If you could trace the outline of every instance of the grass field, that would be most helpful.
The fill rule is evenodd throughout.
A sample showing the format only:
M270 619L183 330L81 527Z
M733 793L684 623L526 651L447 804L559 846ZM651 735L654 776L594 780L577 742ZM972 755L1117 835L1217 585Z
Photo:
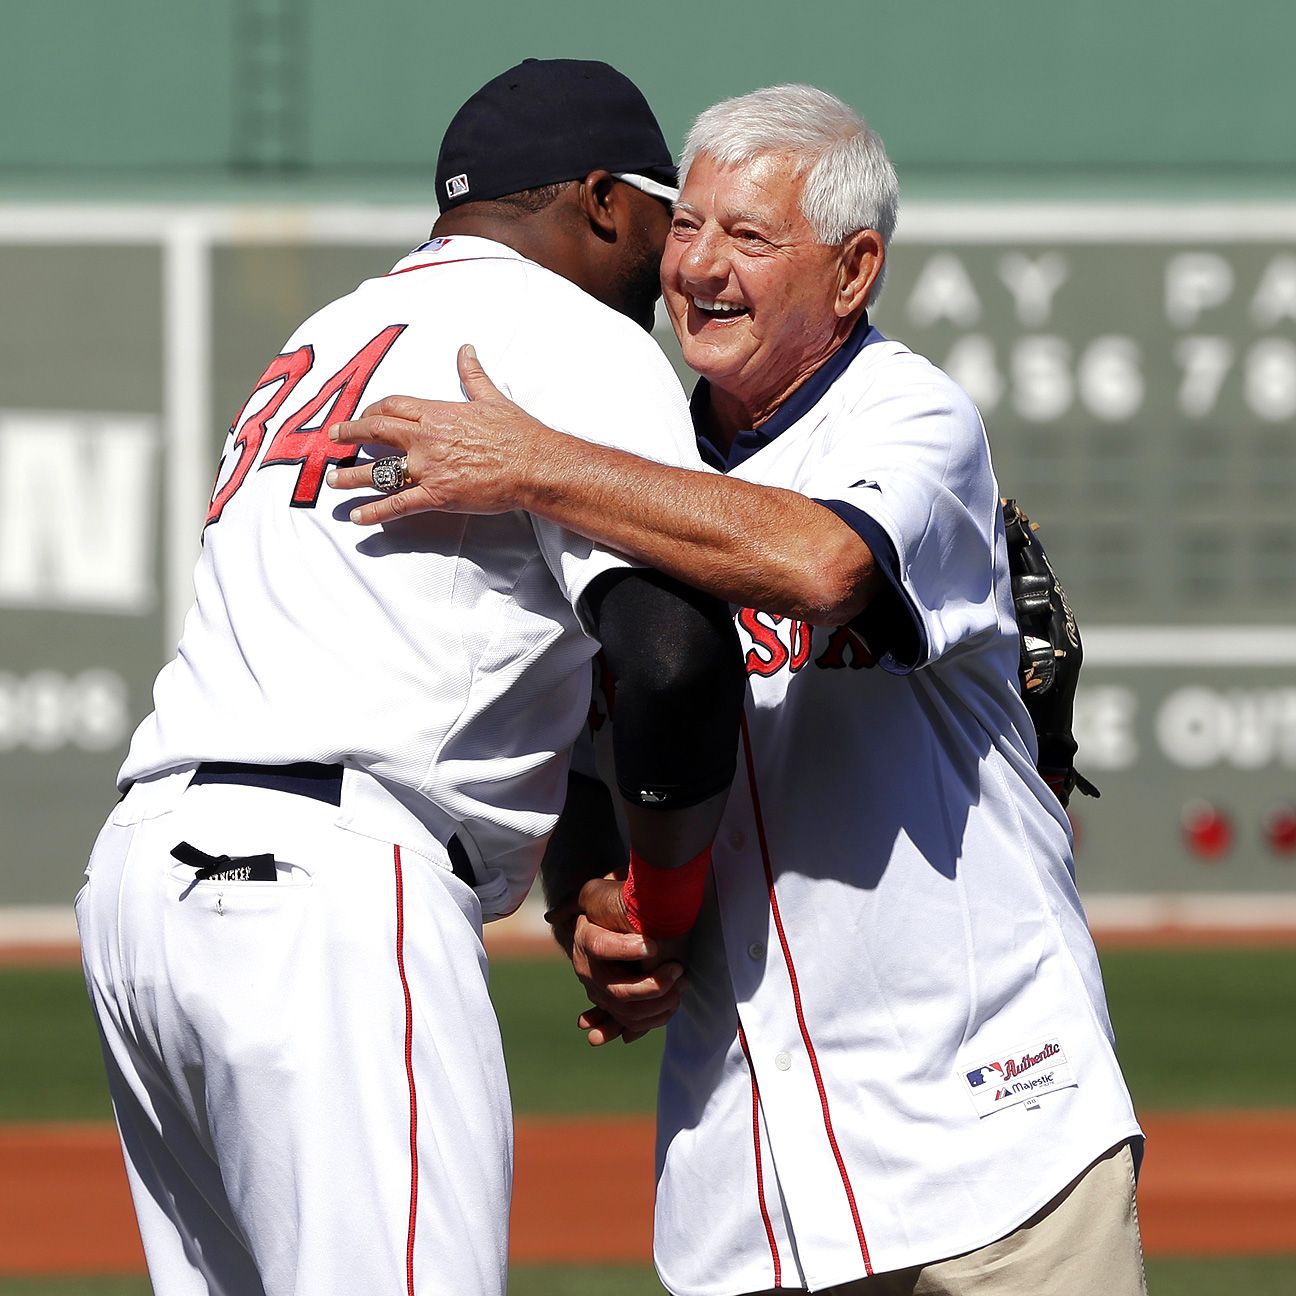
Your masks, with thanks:
M1121 1061L1139 1109L1296 1107L1296 949L1280 949L1110 950L1101 957ZM504 1033L517 1109L521 1112L651 1111L661 1037L651 1037L628 1048L587 1049L573 1023L584 1001L566 966L558 962L503 962L497 963L492 975L492 990Z
M1296 1107L1296 949L1111 950L1102 958L1122 1064L1140 1109ZM574 1023L584 1000L566 965L555 958L497 960L492 971L492 991L504 1034L515 1104L519 1114L652 1112L660 1035L632 1045L590 1050ZM0 1121L110 1119L100 1059L78 968L0 969Z
M1296 1106L1296 949L1120 950L1105 952L1103 962L1122 1060L1139 1108L1145 1111ZM516 1108L519 1114L644 1113L652 1109L659 1040L591 1051L573 1023L583 1000L565 965L556 959L502 960L496 960L491 987L504 1032ZM0 969L0 1122L109 1119L97 1043L77 968ZM1259 1259L1155 1258L1147 1265L1152 1296L1288 1296L1296 1291L1296 1256ZM660 1296L661 1290L649 1269L517 1267L511 1283L511 1296ZM0 1296L148 1296L143 1279L0 1279Z
M1296 1259L1272 1258L1224 1259L1153 1258L1146 1263L1150 1296L1291 1296L1296 1289ZM514 1266L510 1274L509 1296L663 1296L664 1290L650 1269L637 1267L562 1267ZM151 1289L146 1279L0 1279L0 1296L151 1296Z

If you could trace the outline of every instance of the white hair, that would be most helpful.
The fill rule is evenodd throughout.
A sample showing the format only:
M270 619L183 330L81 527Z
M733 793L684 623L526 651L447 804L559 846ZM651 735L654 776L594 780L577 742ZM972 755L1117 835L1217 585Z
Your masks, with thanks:
M694 123L686 138L680 168L682 182L698 156L704 153L723 166L743 163L765 154L789 155L794 161L796 175L805 175L800 204L803 215L824 244L839 244L855 231L872 228L881 235L884 247L888 247L896 225L898 205L898 180L880 137L847 105L829 93L806 85L780 85L725 100L705 110ZM884 269L871 288L868 305L879 296L885 275Z

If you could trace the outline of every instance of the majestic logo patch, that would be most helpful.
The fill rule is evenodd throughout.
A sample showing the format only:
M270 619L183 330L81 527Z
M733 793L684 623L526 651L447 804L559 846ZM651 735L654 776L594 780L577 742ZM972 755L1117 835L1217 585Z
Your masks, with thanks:
M466 173L448 178L445 183L448 197L452 199L463 195L469 192L469 185Z
M1024 1101L1035 1107L1038 1096L1077 1084L1059 1040L1052 1039L1005 1058L992 1059L961 1073L971 1100L979 1116L983 1117Z

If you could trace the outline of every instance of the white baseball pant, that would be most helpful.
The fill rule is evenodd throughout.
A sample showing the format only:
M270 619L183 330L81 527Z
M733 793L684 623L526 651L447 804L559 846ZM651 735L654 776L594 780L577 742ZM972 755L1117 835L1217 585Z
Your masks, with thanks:
M336 806L258 787L190 786L188 770L137 783L117 807L98 838L77 904L85 971L99 1025L128 1174L154 1289L159 1296L354 1296L355 1292L504 1294L512 1165L512 1117L497 1023L489 1000L477 897L439 861L338 827ZM183 840L211 855L274 855L275 881L195 881L195 870L169 854Z

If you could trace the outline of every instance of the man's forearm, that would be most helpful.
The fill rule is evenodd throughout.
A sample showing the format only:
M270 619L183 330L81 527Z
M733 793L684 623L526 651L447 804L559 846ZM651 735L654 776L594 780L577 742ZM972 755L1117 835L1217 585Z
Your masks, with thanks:
M518 471L517 505L731 602L822 624L841 624L858 613L875 591L880 579L864 542L830 510L795 492L702 472L673 468L546 429Z
M568 792L564 808L548 844L542 861L541 876L544 897L558 941L569 952L576 914L575 901L585 882L624 867L627 861L627 849L620 836L610 795L602 783L573 771L568 775Z
M885 583L865 542L832 511L795 492L702 472L670 467L559 432L539 421L497 391L467 346L460 351L459 370L469 403L392 396L375 403L361 418L332 425L328 436L335 442L404 449L409 486L389 496L357 502L350 517L362 525L385 523L426 510L492 514L522 507L730 602L829 626L850 621ZM372 488L369 464L333 469L328 482L337 489Z

